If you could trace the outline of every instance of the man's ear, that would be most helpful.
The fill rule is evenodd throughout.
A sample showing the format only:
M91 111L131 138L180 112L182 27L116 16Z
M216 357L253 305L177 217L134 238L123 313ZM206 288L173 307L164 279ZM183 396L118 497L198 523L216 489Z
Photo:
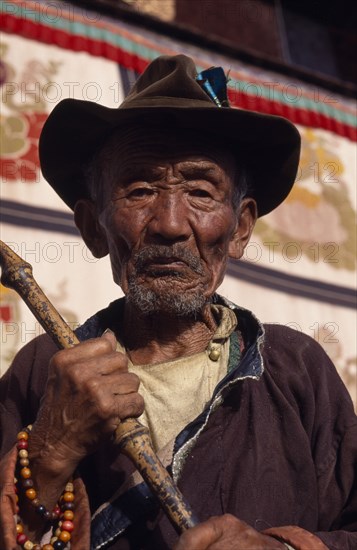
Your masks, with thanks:
M80 232L87 246L95 258L100 258L106 256L109 251L106 237L103 229L99 223L95 205L92 201L85 199L81 199L75 204L74 211L74 218L76 225Z
M238 218L235 231L229 245L229 258L240 259L243 255L244 251L249 241L257 219L257 206L254 199L247 197L241 201L238 214Z

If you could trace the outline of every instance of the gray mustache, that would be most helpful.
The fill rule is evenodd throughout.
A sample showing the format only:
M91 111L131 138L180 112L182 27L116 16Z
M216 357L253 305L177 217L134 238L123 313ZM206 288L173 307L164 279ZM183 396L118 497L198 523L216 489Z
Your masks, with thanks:
M135 254L133 259L136 270L140 272L144 270L148 262L153 261L159 258L162 259L168 259L173 257L184 263L196 273L200 275L205 274L201 263L201 259L188 250L183 246L179 244L176 244L171 246L159 245L152 245L144 248Z

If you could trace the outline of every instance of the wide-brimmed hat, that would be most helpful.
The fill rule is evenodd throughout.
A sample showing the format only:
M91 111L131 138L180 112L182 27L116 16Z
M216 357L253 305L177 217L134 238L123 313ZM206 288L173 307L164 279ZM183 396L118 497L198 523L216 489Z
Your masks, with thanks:
M300 136L294 125L284 118L230 107L218 107L205 91L197 78L197 71L192 59L183 55L157 57L138 79L127 97L118 108L109 108L93 102L71 99L62 100L48 117L41 134L39 148L42 171L48 182L72 210L77 200L89 196L84 177L85 168L106 139L114 130L127 129L134 123L146 126L163 124L167 127L201 131L204 135L209 131L218 147L227 146L246 166L251 176L251 194L257 202L259 216L266 214L279 205L287 196L294 182L298 166L300 147Z

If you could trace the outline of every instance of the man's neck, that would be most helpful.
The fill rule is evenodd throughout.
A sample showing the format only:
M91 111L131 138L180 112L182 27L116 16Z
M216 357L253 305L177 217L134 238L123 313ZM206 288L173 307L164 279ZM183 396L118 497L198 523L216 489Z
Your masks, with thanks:
M160 363L201 352L206 348L217 327L210 305L205 306L204 310L198 315L196 319L163 314L141 317L136 310L125 304L123 324L121 328L121 339L133 364L142 365Z

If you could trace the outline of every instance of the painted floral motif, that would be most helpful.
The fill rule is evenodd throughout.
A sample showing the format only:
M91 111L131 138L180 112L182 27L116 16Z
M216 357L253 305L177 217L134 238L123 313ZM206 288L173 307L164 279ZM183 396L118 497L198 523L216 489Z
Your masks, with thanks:
M283 205L269 215L258 222L256 232L267 246L271 243L277 242L281 245L280 249L289 243L296 243L301 253L314 262L322 261L326 262L335 269L346 269L352 271L356 270L356 242L355 223L356 213L351 203L347 186L344 176L345 168L336 151L331 150L331 143L311 129L306 128L303 132L303 143L301 160L296 183L291 193Z
M17 115L0 118L0 143L1 155L0 159L1 175L4 181L11 181L34 182L39 181L39 175L38 140L42 127L47 117L46 113L21 113Z
M15 68L6 61L2 61L0 67L0 83L2 98L3 112L0 117L0 170L3 181L8 182L18 181L25 182L39 182L39 173L40 167L38 155L38 142L42 127L47 117L47 108L41 90L50 83L57 70L57 65L51 62L45 65L38 61L34 60L28 62L21 74L16 74ZM6 56L7 48L6 44L2 44L0 51L3 60Z

